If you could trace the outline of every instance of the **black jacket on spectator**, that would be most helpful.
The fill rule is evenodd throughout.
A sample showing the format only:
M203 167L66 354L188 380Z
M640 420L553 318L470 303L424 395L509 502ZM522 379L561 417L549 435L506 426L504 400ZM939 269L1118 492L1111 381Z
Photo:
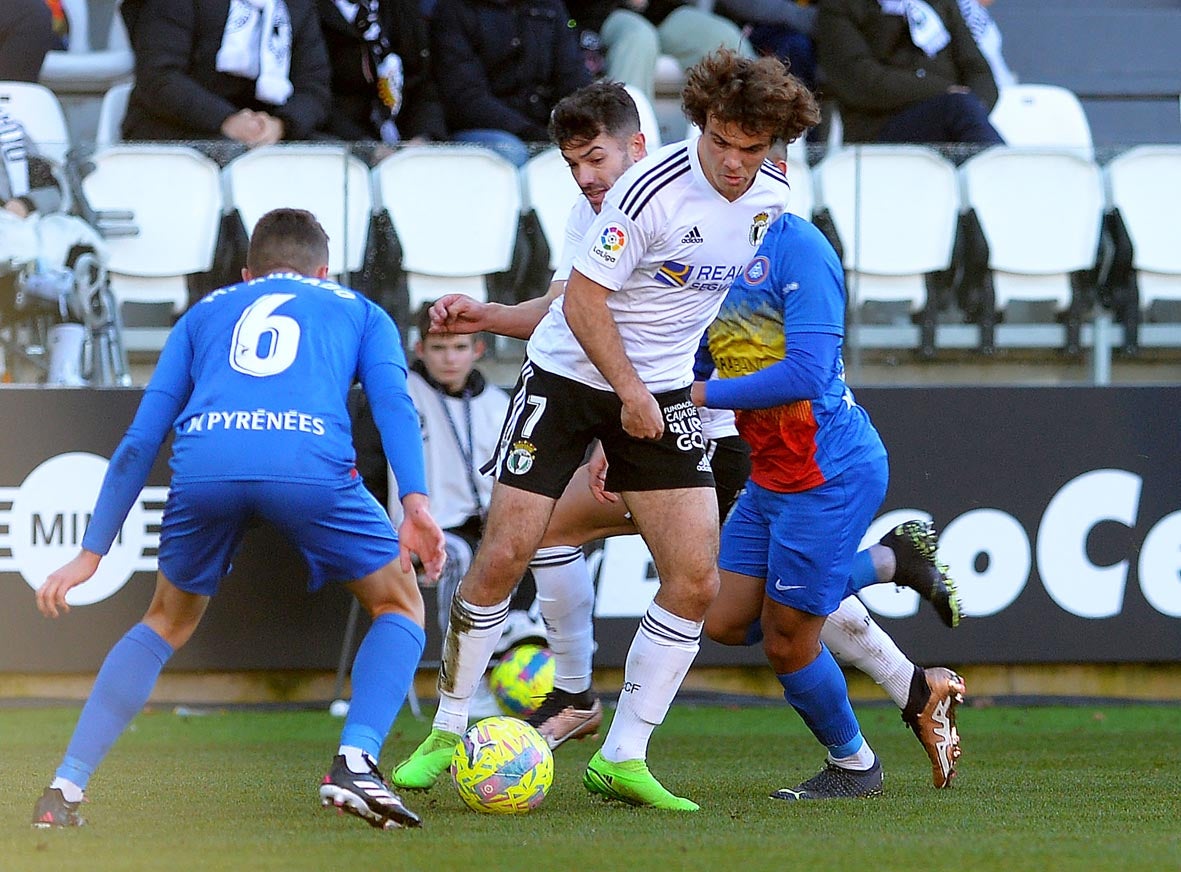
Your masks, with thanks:
M432 66L449 130L494 129L507 131L526 141L545 141L551 109L560 99L591 81L563 0L438 0L430 25Z
M873 141L885 120L907 107L946 92L953 85L967 86L990 111L999 95L989 65L978 48L954 0L925 0L944 22L951 42L933 57L929 57L912 42L905 17L883 13L878 0L820 0L816 40L822 83L821 90L839 102L845 141L860 142Z
M344 18L333 0L317 0L322 30L332 68L331 87L332 108L323 129L334 136L351 141L380 139L380 134L371 117L371 109L376 96L374 64L368 47L353 25ZM438 140L447 137L442 109L432 76L427 27L416 0L381 0L378 6L379 23L393 52L401 58L404 78L403 104L395 121L403 140L419 137Z
M257 100L254 80L215 71L215 66L229 10L229 0L142 0L128 19L135 56L135 82L122 129L128 140L203 140L223 138L219 129L226 118L243 108L266 112L284 121L286 140L305 139L324 121L329 110L330 68L313 0L286 0L292 27L292 45L289 78L295 90L282 107Z

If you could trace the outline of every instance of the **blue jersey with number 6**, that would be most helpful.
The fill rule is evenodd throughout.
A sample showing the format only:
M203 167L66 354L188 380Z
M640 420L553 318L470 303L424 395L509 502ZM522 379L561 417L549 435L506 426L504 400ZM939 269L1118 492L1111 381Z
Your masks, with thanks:
M345 399L352 381L386 383L391 375L404 383L406 364L396 327L386 313L363 296L331 282L289 274L276 274L217 290L194 305L174 326L147 391L162 390L184 404L176 419L171 465L175 481L218 480L268 480L337 482L355 474L350 422ZM417 417L408 396L403 394L404 416L416 433Z

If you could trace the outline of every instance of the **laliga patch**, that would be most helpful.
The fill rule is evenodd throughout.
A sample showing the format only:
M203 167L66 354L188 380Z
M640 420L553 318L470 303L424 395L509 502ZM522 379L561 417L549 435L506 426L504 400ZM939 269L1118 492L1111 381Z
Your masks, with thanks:
M506 469L512 474L521 475L528 473L534 464L536 448L533 444L526 441L521 441L513 444L512 448L505 462Z
M765 256L760 255L755 257L747 266L744 271L743 277L748 284L752 286L758 285L764 281L770 273L770 268L769 259Z
M619 255L627 245L627 232L622 226L615 224L609 224L603 230L598 239L591 245L591 254L609 267L614 268L618 263Z
M768 213L764 211L757 214L753 217L751 226L748 235L748 240L753 247L758 247L761 243L770 225L770 217Z

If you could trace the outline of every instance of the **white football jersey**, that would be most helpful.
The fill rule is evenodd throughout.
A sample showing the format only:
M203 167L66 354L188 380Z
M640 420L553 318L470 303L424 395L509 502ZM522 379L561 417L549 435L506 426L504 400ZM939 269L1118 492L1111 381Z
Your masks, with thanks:
M750 188L733 203L725 199L704 176L697 153L697 142L669 145L630 168L613 187L573 258L573 268L612 291L607 301L628 357L640 378L653 393L681 388L691 383L693 359L703 332L716 314L730 285L752 258L767 229L784 212L789 191L785 175L769 161L763 164ZM533 334L527 348L528 358L544 369L602 390L612 389L582 349L565 320L560 298L549 310Z

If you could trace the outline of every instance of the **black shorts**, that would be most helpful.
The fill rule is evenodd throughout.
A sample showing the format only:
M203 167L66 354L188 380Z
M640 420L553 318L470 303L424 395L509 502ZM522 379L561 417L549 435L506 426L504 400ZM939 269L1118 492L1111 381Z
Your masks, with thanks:
M750 449L747 443L736 434L708 441L706 451L714 476L719 512L719 520L723 523L746 484L751 469L750 458Z
M654 394L664 413L665 430L661 440L639 440L624 433L620 419L622 404L615 392L600 390L544 370L526 359L513 394L496 455L490 465L500 483L557 499L584 458L587 446L595 439L601 440L608 462L607 490L617 491L641 491L715 486L697 412L689 397L689 388Z

